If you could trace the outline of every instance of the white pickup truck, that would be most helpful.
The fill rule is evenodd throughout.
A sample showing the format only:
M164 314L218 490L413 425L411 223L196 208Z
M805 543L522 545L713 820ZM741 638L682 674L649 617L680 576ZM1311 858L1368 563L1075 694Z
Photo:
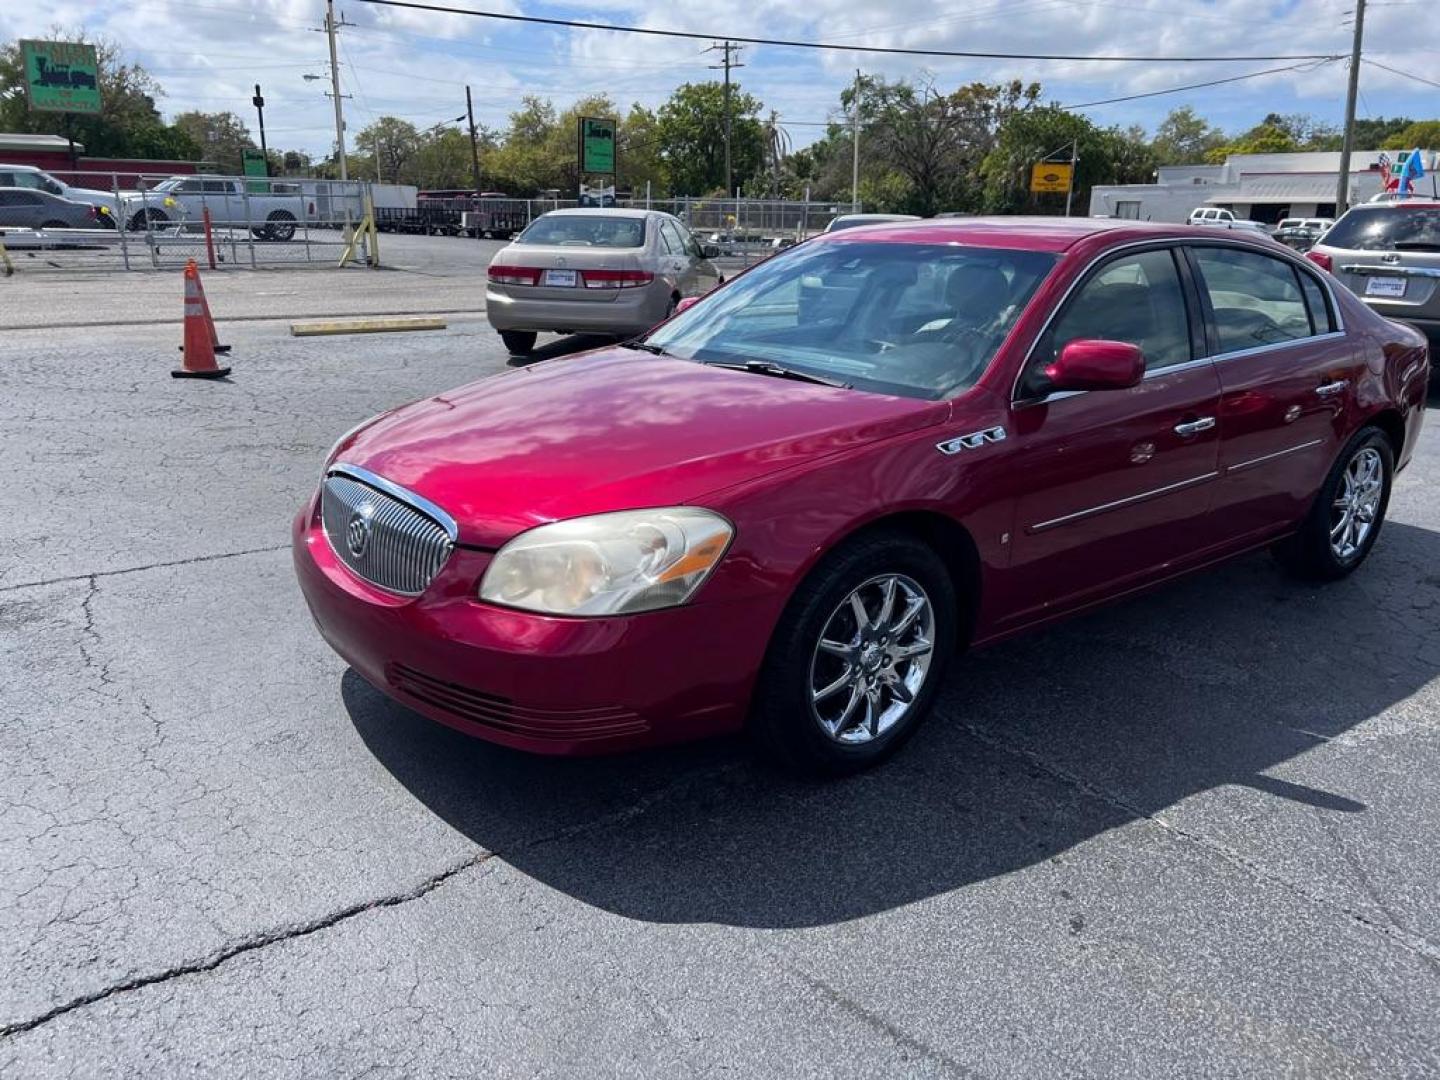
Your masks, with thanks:
M1188 218L1188 224L1201 226L1252 231L1269 237L1271 231L1262 223L1236 217L1233 211L1224 208L1204 207L1192 210Z
M197 226L208 208L213 227L247 229L260 239L286 241L293 237L297 223L306 219L306 201L298 183L266 180L249 181L222 177L197 175L171 177L147 191L121 194L120 218L130 231L163 228L173 225Z

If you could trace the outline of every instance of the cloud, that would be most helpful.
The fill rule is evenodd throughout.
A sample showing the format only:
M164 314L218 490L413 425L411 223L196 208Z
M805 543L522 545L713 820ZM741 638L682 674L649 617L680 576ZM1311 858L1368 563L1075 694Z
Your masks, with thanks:
M932 0L889 0L883 7L844 0L757 0L741 9L645 0L571 0L544 13L599 22L885 47L1040 53L1155 54L1348 53L1347 0L980 0L959 10L937 10ZM471 85L479 122L500 127L525 92L551 97L560 108L589 93L608 93L622 109L635 101L655 107L681 82L717 78L706 41L563 29L352 3L342 4L349 27L341 35L342 80L350 137L378 114L396 114L423 126L452 119L464 111L464 86ZM317 0L152 0L140 5L117 5L111 0L61 0L0 13L0 31L11 37L45 33L52 24L81 26L115 40L166 86L165 112L230 109L252 122L252 84L263 84L270 145L326 153L333 135L325 36L318 32L324 8ZM1148 92L1279 65L1266 61L1217 65L1093 63L893 56L866 52L824 52L750 44L734 77L789 122L796 146L808 142L823 130L807 123L828 119L856 68L897 79L929 70L941 86L1015 78L1040 81L1052 101L1075 102ZM1186 103L1231 129L1249 126L1269 111L1306 111L1336 123L1341 119L1345 69L1337 65L1087 111L1097 122L1153 126L1170 108ZM1367 13L1366 53L1400 70L1428 71L1434 55L1416 46L1417 7L1379 6ZM1433 91L1368 65L1363 72L1361 115L1433 115ZM478 9L515 12L526 8L515 0L471 0ZM305 73L328 77L307 83Z

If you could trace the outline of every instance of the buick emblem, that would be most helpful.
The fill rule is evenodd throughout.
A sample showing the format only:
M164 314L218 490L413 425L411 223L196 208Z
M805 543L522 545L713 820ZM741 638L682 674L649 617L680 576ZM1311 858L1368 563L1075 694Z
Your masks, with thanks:
M368 502L353 512L346 526L346 540L347 548L352 557L359 559L364 555L371 537L373 508Z

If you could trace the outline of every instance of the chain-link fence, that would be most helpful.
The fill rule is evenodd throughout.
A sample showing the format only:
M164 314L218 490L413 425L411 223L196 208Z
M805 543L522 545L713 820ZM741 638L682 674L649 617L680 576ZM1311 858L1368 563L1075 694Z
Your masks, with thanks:
M417 197L414 189L357 181L203 175L186 176L58 171L52 174L16 174L22 187L0 188L0 242L18 269L132 270L176 268L193 258L203 266L251 268L300 265L337 266L348 249L362 266L375 256L358 225L372 208L377 231L509 240L542 213L582 205L572 198ZM676 215L706 244L748 261L813 235L850 207L817 201L696 198L650 199L619 199L619 207L656 209ZM88 218L74 218L77 206L91 210Z
M371 185L361 182L221 176L183 176L57 171L51 178L23 173L20 178L40 186L0 189L0 240L18 269L128 270L176 268L192 258L203 266L337 265L347 247L363 265L370 255L363 232L356 231L372 201ZM94 210L89 221L76 220L74 208L78 203Z

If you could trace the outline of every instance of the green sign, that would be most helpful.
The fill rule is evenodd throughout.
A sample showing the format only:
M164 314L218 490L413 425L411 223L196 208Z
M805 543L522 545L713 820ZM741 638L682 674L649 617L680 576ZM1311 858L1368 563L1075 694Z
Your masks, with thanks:
M612 119L581 117L580 122L580 172L590 174L615 174L615 145L616 121Z
M101 110L97 59L95 47L88 44L26 40L20 42L24 67L26 88L30 107L35 110L90 114L98 114Z
M242 160L243 174L248 177L268 178L268 171L267 164L264 154L259 150L246 148L242 152ZM268 184L261 182L250 181L246 186L251 193L266 193L268 189Z

